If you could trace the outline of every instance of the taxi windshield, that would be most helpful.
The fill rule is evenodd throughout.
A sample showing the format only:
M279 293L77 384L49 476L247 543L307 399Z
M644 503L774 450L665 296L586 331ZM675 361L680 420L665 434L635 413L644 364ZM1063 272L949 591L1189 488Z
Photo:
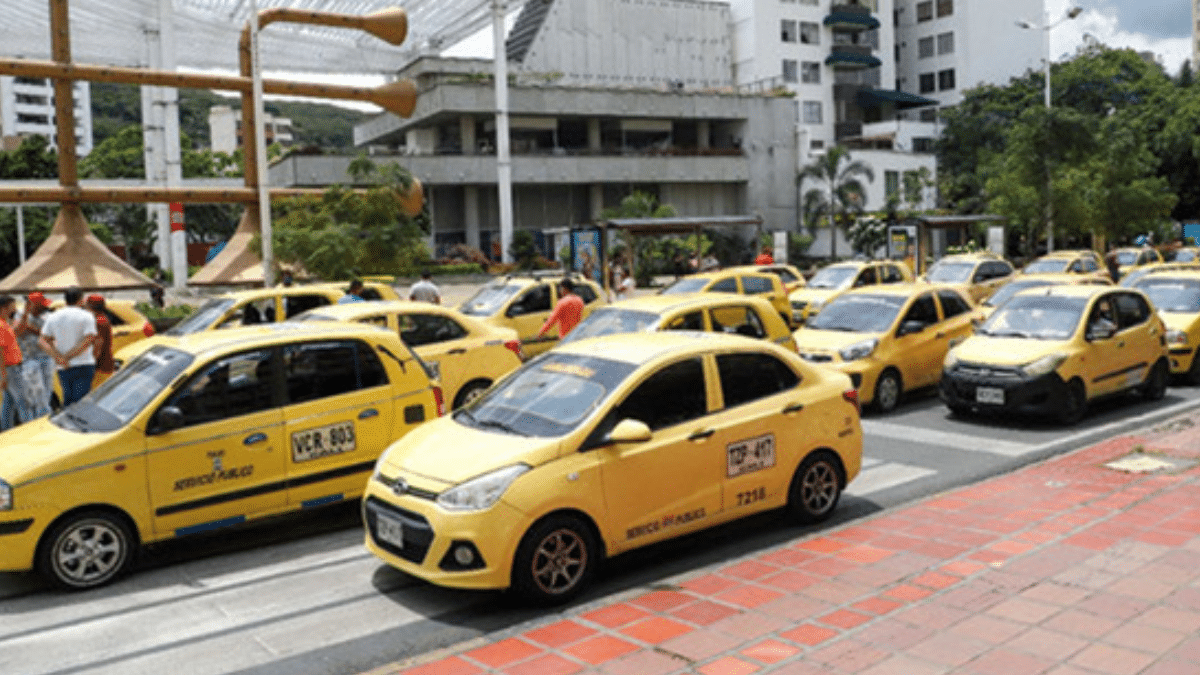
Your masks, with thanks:
M1120 251L1115 254L1115 256L1120 266L1127 266L1136 264L1138 256L1138 252L1134 251Z
M548 353L542 357L531 362L490 390L474 403L455 412L452 418L462 425L523 436L556 437L566 434L578 427L636 367L632 364L593 357L570 354Z
M1030 280L1009 282L999 289L981 304L986 306L997 307L1003 304L1019 292L1026 289L1050 285L1054 285L1047 280L1031 279Z
M969 280L976 263L968 262L939 262L930 269L927 275L928 281L938 283L961 283Z
M1015 297L994 313L978 330L978 334L995 337L1011 337L1053 340L1066 340L1075 333L1088 302L1088 298L1053 296L1036 294Z
M1197 255L1196 251L1192 250L1181 249L1176 252L1173 258L1173 262L1195 262L1197 259Z
M889 329L907 299L903 296L885 295L846 295L836 299L826 307L810 321L808 327L813 329L837 331L878 333Z
M665 295L701 292L710 281L708 278L685 278L677 281L664 288L660 293Z
M1170 312L1182 312L1193 313L1200 312L1200 280L1171 279L1152 276L1136 284L1138 288L1147 294L1155 307L1161 311Z
M857 267L839 266L841 267L827 267L817 272L807 285L810 288L820 288L831 289L840 288L849 284L859 271Z
M519 284L509 284L499 283L485 286L476 292L473 296L463 303L459 310L465 314L475 316L490 316L496 313L506 302L524 287Z
M121 367L114 375L75 404L69 406L51 418L52 423L64 429L86 432L112 432L124 426L145 408L152 400L193 362L194 358L191 354L165 346L155 346Z
M210 299L204 303L193 313L166 331L164 335L181 336L196 333L206 330L215 324L234 304L233 299Z
M1062 258L1048 258L1033 261L1024 268L1023 272L1028 274L1039 273L1059 273L1064 272L1070 260Z
M583 339L607 335L647 331L657 327L661 316L655 312L606 307L594 311L561 340L560 345Z

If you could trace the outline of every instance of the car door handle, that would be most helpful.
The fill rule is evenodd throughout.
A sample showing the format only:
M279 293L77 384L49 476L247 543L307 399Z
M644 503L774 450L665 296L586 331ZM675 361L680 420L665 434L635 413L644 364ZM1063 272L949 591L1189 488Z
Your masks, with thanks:
M468 351L464 348L454 348L456 349L449 350L447 354L464 354Z
M804 409L804 404L800 403L793 403L784 407L782 411L783 414L787 414L792 413L799 412Z
M1117 348L1122 348L1125 346L1125 342L1123 341L1119 342L1118 341Z
M257 444L267 440L267 435L263 433L255 433L244 438L243 443L247 446Z
M715 434L715 429L709 429L705 430L698 430L693 432L688 438L688 440L701 440L706 439L710 437Z
M947 333L943 331L944 332L940 332L936 333L936 338L941 339L946 337Z
M360 420L376 417L380 414L378 410L373 408L371 409L366 409L359 413L358 418Z

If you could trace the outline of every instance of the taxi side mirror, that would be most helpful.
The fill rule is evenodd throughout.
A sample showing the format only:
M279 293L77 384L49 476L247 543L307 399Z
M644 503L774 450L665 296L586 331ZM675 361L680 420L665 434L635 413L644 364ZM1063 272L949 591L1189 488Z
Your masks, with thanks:
M652 437L652 432L646 423L634 419L628 418L619 422L605 438L606 442L615 444L624 443L642 442L649 441Z
M526 313L525 308L522 304L514 304L507 310L506 315L508 317L513 317L525 314Z
M897 332L897 337L920 332L924 330L927 325L923 322L914 320L907 320L902 323Z
M185 417L181 409L175 406L164 406L155 416L155 427L161 432L170 431L184 426L185 422Z

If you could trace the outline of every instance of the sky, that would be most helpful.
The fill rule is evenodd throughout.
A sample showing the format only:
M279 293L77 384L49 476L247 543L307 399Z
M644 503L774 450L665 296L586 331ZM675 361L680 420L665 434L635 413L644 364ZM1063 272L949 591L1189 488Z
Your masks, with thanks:
M1139 51L1152 51L1169 74L1177 74L1183 61L1191 58L1191 30L1192 20L1190 0L1046 0L1045 4L1052 24L1066 14L1068 7L1075 5L1082 7L1084 11L1075 19L1062 22L1051 29L1051 52L1053 60L1057 61L1072 54L1084 43L1085 35L1091 35L1100 42L1114 48L1131 48ZM1023 17L1036 24L1041 24L1041 17Z

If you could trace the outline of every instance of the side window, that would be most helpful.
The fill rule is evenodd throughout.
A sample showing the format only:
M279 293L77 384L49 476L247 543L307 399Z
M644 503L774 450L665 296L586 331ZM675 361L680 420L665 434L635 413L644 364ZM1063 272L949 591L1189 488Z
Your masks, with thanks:
M221 358L209 364L195 375L165 404L177 407L183 412L185 427L241 416L261 411L274 407L271 394L274 365L270 350L257 350Z
M1141 324L1149 318L1150 310L1144 299L1137 295L1130 293L1123 293L1115 295L1115 305L1120 328L1123 329Z
M774 291L774 285L771 279L762 277L746 276L742 277L743 293L749 295L765 293L770 293Z
M1087 257L1082 260L1082 270L1085 272L1093 272L1099 269L1098 265L1094 259L1090 257Z
M759 316L750 308L743 306L733 306L710 309L710 318L714 331L738 334L755 338L765 337L766 332Z
M932 294L926 293L921 296L914 302L905 316L903 321L918 321L926 325L931 325L938 321L936 308Z
M303 295L298 295L288 296L284 298L284 302L286 314L286 318L290 318L305 311L319 307L330 305L331 302L326 296L317 294L307 294Z
M106 316L111 326L116 327L116 326L125 325L126 322L123 320L116 314L106 307L104 310Z
M710 292L737 293L738 291L735 277L732 277L720 280L713 284L708 290Z
M994 270L993 278L998 278L1012 275L1014 271L1013 267L1008 262L1002 261L997 261L990 264L993 266Z
M360 389L356 361L356 346L354 342L339 341L292 344L284 347L284 370L288 403L300 403L338 395Z
M379 291L370 287L364 287L359 295L363 300L372 301L378 301L383 299Z
M550 289L547 284L542 283L529 289L522 294L510 308L508 312L509 316L517 316L551 310L551 298Z
M684 315L671 320L664 328L664 330L691 330L704 331L704 326L702 312L696 311Z
M1102 321L1108 322L1114 328L1118 327L1117 319L1112 300L1113 296L1109 295L1101 298L1096 301L1089 316L1088 325L1089 329L1094 326L1097 322Z
M773 355L759 353L741 353L735 354L717 355L717 362L725 408L731 408L794 388L800 380L793 370Z
M216 327L220 329L229 328L275 322L275 298L266 298L247 302L240 307L228 318Z
M877 274L874 267L867 267L861 271L856 280L853 286L857 287L876 284L877 283Z
M1083 272L1083 260L1076 260L1072 262L1067 271L1070 273L1079 273Z
M665 366L642 383L614 410L616 422L629 417L645 422L653 431L701 417L707 413L706 387L700 359L694 358Z
M581 298L585 305L594 302L598 297L590 285L580 283L576 285L574 292Z
M400 338L411 347L443 342L460 338L468 334L459 324L448 317L439 315L421 314L412 314L401 317L400 328Z
M970 311L970 306L960 295L950 290L942 290L937 293L938 299L942 307L944 319L947 319Z
M362 317L357 322L371 325L382 328L388 328L388 320L386 316L382 315L372 315L374 316Z
M366 388L386 385L389 381L384 367L379 357L370 345L362 342L355 342L359 378L361 388ZM417 355L409 353L415 360Z
M797 281L797 277L785 268L770 269L770 271L778 276L784 284L792 283Z
M899 269L894 265L889 265L881 266L880 271L882 278L881 283L889 284L890 283L898 283L903 282L904 278Z

